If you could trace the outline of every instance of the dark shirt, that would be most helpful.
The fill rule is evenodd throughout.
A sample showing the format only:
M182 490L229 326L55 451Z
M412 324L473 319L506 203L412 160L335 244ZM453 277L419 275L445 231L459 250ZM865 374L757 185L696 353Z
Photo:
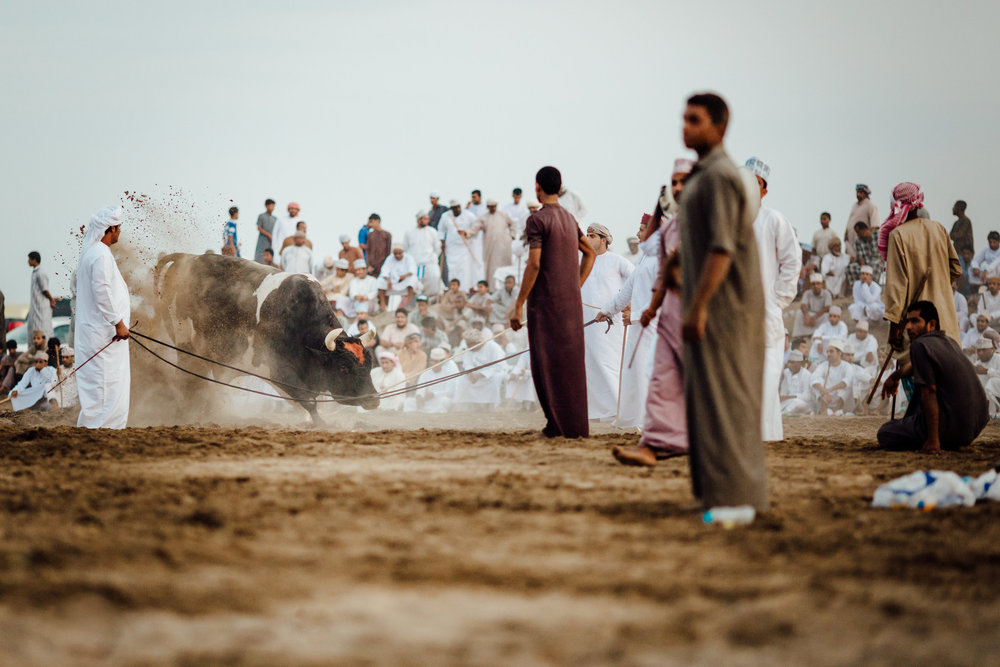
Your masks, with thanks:
M378 277L383 263L389 255L391 251L391 234L385 230L379 229L370 229L366 239L367 243L366 260L369 266L369 274Z
M438 204L429 211L429 226L438 229L440 219L444 212L448 210L448 208L440 204Z
M910 357L913 368L913 380L919 391L923 391L925 386L935 386L939 411L939 435L942 448L951 449L966 446L979 435L989 419L989 409L988 400L972 364L962 352L957 343L942 331L934 331L915 338L910 344ZM912 400L919 403L919 398L916 394Z
M950 235L957 252L960 254L964 247L968 247L974 251L974 238L971 220L963 214L958 216L953 224Z

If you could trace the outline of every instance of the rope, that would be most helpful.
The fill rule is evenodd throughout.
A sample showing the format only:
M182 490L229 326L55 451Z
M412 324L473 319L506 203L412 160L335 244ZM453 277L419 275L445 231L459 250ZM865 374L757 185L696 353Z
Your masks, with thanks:
M507 356L457 373L399 389L390 389L380 394L376 392L354 396L335 396L331 394L331 398L312 398L308 399L296 398L251 389L199 374L170 361L152 350L140 341L135 339L136 344L164 363L191 376L228 387L268 397L293 401L301 403L318 403L337 402L345 399L354 400L369 398L384 398L408 393L484 369L516 357L529 351L528 349ZM276 384L315 394L315 390L288 384L217 361L208 358L151 337L132 332L133 336L140 336L145 339L208 362Z

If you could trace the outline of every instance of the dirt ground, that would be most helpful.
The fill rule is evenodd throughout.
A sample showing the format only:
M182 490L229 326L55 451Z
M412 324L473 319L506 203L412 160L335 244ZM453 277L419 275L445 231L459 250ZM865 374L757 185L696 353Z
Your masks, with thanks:
M1000 504L927 513L869 508L872 493L882 481L931 466L977 475L1000 460L1000 427L991 426L968 451L935 459L875 451L876 418L788 420L786 440L767 450L773 509L748 528L728 530L703 524L692 506L686 460L671 459L652 471L621 467L609 456L611 446L637 438L605 429L588 440L539 442L528 437L537 415L469 416L449 419L455 430L423 430L403 414L385 431L360 416L337 432L255 426L135 427L116 434L42 425L42 417L0 418L0 665L25 665L598 664L989 664L1000 644L1000 605L992 585L1000 579Z

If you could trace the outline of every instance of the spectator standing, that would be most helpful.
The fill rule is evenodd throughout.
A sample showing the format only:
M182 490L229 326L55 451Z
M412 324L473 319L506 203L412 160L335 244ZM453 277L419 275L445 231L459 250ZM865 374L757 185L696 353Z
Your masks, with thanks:
M867 224L873 234L877 239L880 226L877 206L870 200L871 190L866 184L858 183L856 187L856 202L853 206L849 215L844 239L846 244L846 252L848 256L855 256L854 244L856 237L855 224L860 221Z
M269 198L265 200L265 211L258 216L256 225L258 233L258 237L254 256L254 260L260 263L264 263L264 251L273 246L273 237L274 229L277 219L273 214L275 201Z
M974 253L974 238L972 224L970 219L966 214L967 204L964 200L959 200L954 203L952 212L956 217L951 229L950 236L957 251L960 255L964 248L970 248Z
M239 217L239 208L233 205L228 211L230 218L224 225L223 246L221 250L221 254L231 256L240 257L239 245L237 231L237 221Z
M30 284L30 298L28 315L24 326L29 330L42 330L46 338L53 336L52 311L56 304L56 300L49 291L49 279L46 272L41 268L41 254L37 251L31 251L28 255L28 264L32 269Z
M383 263L390 254L392 246L392 237L390 233L382 229L380 216L376 213L372 213L369 217L368 226L368 233L366 239L366 258L369 274L377 278L379 277Z

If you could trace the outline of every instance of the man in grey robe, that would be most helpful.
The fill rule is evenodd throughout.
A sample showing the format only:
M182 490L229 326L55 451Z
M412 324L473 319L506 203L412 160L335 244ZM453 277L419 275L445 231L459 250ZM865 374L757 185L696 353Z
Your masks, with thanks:
M265 263L264 258L264 251L273 246L273 237L274 227L277 219L273 214L276 202L272 199L268 198L265 202L265 211L258 216L257 223L258 237L254 257L254 261L261 263ZM279 253L282 249L278 248L273 251Z
M705 508L750 505L758 511L767 510L765 452L761 436L761 395L763 379L765 306L753 223L759 206L759 194L744 179L722 147L729 114L723 98L707 92L690 97L684 115L684 143L698 153L699 159L689 176L681 203L682 239L684 372L693 491Z
M31 277L29 310L25 325L28 331L40 330L44 332L46 338L51 338L53 334L52 311L56 304L56 300L49 291L49 279L44 270L40 267L41 257L37 251L31 251L28 256L28 264L33 268Z

